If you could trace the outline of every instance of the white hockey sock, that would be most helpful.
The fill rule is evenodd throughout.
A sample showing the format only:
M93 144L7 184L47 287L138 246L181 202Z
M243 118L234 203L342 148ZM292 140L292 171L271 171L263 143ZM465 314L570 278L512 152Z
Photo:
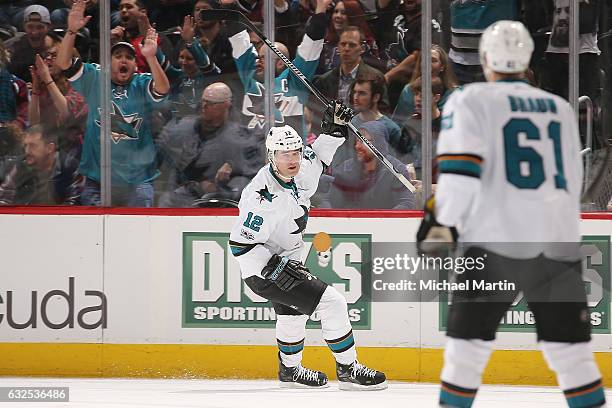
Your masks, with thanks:
M309 317L306 315L277 315L276 332L277 343L280 353L280 357L283 363L286 367L295 367L301 363L305 336L305 326Z
M441 406L456 407L470 407L472 404L478 389L481 384L482 373L489 359L492 349L493 342L476 339L469 340L452 338L447 338L444 356L444 366L441 375L441 383L440 402Z
M356 351L353 337L352 330L348 316L347 303L343 295L341 294L331 286L328 286L323 294L319 303L316 309L321 318L323 336L332 351L337 362L347 365L353 363L356 359Z
M556 373L558 382L565 395L569 408L605 407L605 396L599 370L594 360L593 354L590 348L590 342L568 343L541 341L540 344L545 358L550 368Z

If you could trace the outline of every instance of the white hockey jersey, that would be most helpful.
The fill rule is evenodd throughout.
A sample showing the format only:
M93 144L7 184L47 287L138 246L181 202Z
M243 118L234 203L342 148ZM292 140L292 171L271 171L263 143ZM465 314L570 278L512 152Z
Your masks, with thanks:
M580 140L574 111L564 99L519 81L501 81L492 83L474 83L454 92L444 108L442 126L437 147L440 174L436 194L436 217L442 225L457 226L461 242L538 242L542 243L561 242L579 242L580 198L583 172L580 152Z
M337 149L346 139L321 134L310 147L305 146L299 174L289 183L283 181L273 171L271 165L264 166L243 190L239 204L239 215L230 235L230 247L240 266L242 277L246 278L255 275L261 276L261 271L274 253L295 260L299 260L304 246L302 235L307 223L311 197L316 192L320 176L326 166L330 164Z

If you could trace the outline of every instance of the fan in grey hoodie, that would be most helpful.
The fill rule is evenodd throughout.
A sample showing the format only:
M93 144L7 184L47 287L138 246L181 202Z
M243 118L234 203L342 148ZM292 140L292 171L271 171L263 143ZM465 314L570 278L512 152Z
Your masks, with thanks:
M347 159L334 169L330 187L328 205L332 208L389 209L413 209L415 202L413 194L403 186L391 172L386 169L364 144L357 140L354 146L356 157ZM386 128L382 123L375 121L362 123L359 129L363 136L374 144L374 145L405 177L409 178L405 164L389 154L389 146L386 140Z

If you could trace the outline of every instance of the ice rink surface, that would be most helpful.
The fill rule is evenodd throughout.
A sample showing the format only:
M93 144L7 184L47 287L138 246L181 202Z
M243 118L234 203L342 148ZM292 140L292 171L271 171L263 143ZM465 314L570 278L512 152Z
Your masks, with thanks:
M328 388L321 390L296 390L280 389L275 380L155 380L128 379L0 378L0 387L42 387L61 386L70 388L70 402L57 403L47 402L30 403L26 402L0 403L0 407L26 408L31 407L52 408L59 407L110 408L145 407L156 408L191 408L251 408L255 407L276 408L315 408L338 407L363 408L380 407L390 408L437 407L438 385L432 384L390 382L388 390L367 392L350 392L337 390L337 382L331 382ZM558 389L550 387L485 386L480 389L474 408L565 407L564 398ZM608 389L606 393L608 401L612 401L612 390Z

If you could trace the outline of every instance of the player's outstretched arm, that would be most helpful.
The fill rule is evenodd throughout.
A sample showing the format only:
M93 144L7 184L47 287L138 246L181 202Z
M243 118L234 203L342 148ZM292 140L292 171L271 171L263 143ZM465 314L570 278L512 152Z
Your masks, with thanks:
M304 195L309 196L316 192L320 177L326 166L330 166L337 148L344 143L348 134L348 129L347 124L352 116L352 111L348 108L339 102L333 101L331 107L325 113L322 125L323 132L319 136L311 145L304 148L304 156L299 174L296 177L296 182L305 188Z
M338 147L343 144L349 134L348 123L354 115L353 111L339 101L332 101L331 105L325 110L321 124L322 133L313 143L311 147L323 164L329 166Z

